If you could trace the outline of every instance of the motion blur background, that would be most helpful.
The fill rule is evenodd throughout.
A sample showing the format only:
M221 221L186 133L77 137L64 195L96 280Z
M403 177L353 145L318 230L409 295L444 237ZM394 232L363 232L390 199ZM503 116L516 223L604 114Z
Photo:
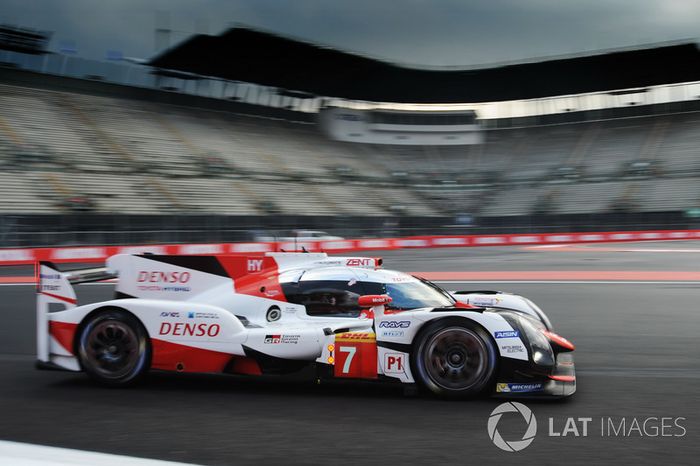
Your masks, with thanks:
M694 32L692 4L671 1L665 10L632 11L611 21L620 4L590 5L588 11L559 5L534 5L528 17L511 3L467 12L449 2L436 8L421 2L407 2L404 18L391 18L384 8L358 3L366 18L339 5L337 12L303 1L296 6L262 1L257 7L204 2L196 13L174 1L169 10L123 2L96 7L82 2L6 2L4 14L18 23L0 26L0 247L243 241L300 235L299 230L320 230L319 236L361 237L401 235L698 228L700 213L700 54L695 41L681 39ZM237 24L235 15L251 20L249 25Z
M513 461L546 464L565 458L568 464L696 464L700 451L698 419L697 297L700 215L700 2L689 0L588 0L584 2L541 0L412 0L332 2L325 0L0 0L0 265L0 312L0 455L8 440L206 464L308 464L323 458L338 464L464 464ZM546 311L559 332L576 343L578 391L568 403L532 404L541 425L536 443L517 458L492 446L485 426L496 404L490 399L457 404L403 396L398 391L371 386L332 386L161 374L129 392L98 389L80 374L35 371L33 260L102 262L109 253L145 251L142 245L176 244L157 253L204 254L219 243L277 241L270 248L298 240L329 239L318 246L371 243L364 251L402 243L414 249L370 252L385 257L385 267L411 273L441 273L449 289L503 289L528 296ZM547 437L547 421L585 417L627 419L687 417L687 437ZM486 248L419 249L413 239L338 241L334 239L434 235L504 234L553 232ZM684 242L528 247L521 243L672 239ZM115 285L106 281L79 289L80 304L110 299ZM561 235L556 232L611 231L610 235Z

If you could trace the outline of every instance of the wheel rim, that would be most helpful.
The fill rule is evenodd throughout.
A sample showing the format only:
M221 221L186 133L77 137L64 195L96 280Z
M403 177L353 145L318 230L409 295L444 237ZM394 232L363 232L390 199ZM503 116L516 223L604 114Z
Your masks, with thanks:
M128 324L115 320L109 320L97 323L89 332L83 345L86 360L89 365L103 377L116 379L128 375L138 363L140 351L139 339L135 331Z
M481 381L489 369L488 349L479 335L467 328L453 327L440 330L430 337L426 344L426 349L423 354L423 360L428 375L434 383L447 390L463 390L468 389Z

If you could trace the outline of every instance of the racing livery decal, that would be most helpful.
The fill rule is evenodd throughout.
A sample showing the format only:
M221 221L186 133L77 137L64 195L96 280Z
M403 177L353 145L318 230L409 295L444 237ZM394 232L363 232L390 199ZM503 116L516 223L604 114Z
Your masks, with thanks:
M401 272L381 269L382 259L362 257L330 257L324 253L251 253L247 255L213 256L116 255L109 258L105 267L63 272L50 262L37 263L35 275L37 279L36 333L38 366L85 372L101 383L113 386L133 384L151 370L256 375L269 374L311 374L318 379L358 379L420 385L438 396L469 397L488 392L495 396L569 396L575 392L574 345L554 332L550 321L536 305L522 296L493 291L449 292L432 283ZM78 305L73 284L117 278L114 300Z
M334 373L335 377L358 378L363 378L372 379L377 377L377 358L376 335L373 333L343 333L337 335L335 339L335 352Z

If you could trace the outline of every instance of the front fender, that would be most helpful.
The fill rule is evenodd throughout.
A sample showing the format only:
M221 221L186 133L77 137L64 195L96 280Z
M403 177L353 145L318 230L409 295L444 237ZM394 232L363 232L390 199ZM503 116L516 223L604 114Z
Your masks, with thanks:
M413 341L420 330L426 323L445 317L460 317L480 325L490 336L498 347L500 357L528 361L529 357L526 345L520 336L521 330L511 325L507 320L497 313L493 312L472 311L458 308L450 308L448 309L429 309L417 311L410 311L394 314L385 315L375 320L375 326L377 330L377 340L380 345L382 342L412 345Z
M456 291L448 293L457 301L479 307L512 310L526 314L539 320L548 330L552 330L551 322L545 313L536 304L526 297L510 293L498 291Z

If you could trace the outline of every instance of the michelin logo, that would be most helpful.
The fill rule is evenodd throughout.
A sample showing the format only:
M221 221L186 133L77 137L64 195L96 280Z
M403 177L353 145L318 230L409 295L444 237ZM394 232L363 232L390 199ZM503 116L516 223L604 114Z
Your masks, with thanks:
M519 331L515 330L512 330L508 331L498 331L494 333L494 335L496 339L503 338L518 338L519 336Z
M543 390L543 383L498 383L496 389L497 392L502 393L520 393L535 392Z

